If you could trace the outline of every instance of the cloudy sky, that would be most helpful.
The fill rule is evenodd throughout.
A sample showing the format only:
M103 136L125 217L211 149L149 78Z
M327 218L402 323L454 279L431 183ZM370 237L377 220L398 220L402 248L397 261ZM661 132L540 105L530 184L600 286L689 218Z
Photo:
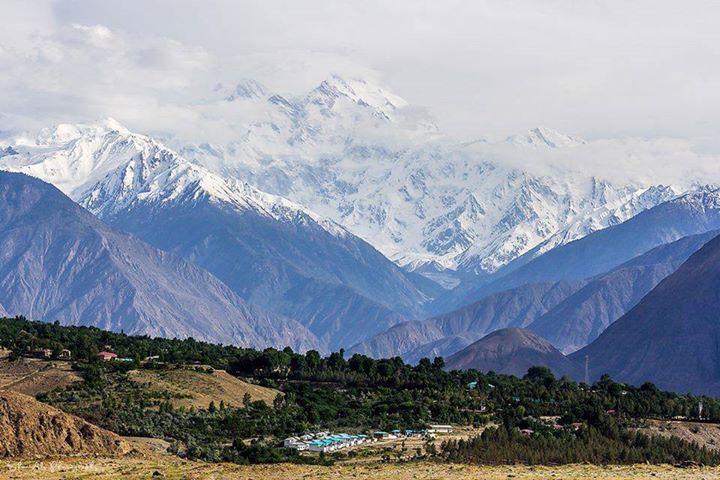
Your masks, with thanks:
M442 0L347 1L133 0L101 2L94 0L3 0L0 36L0 129L26 128L58 121L86 121L110 115L140 131L165 131L196 121L191 107L209 96L217 85L231 85L242 77L256 78L280 93L299 93L314 86L331 73L372 78L416 105L427 107L436 116L443 131L459 137L502 136L540 125L592 139L614 137L660 137L695 138L709 149L720 150L720 142L713 140L720 124L720 1L602 1Z

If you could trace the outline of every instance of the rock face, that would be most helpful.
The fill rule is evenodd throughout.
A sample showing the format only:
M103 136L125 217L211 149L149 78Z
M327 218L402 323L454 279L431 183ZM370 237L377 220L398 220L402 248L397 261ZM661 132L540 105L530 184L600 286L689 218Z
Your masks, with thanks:
M317 347L317 339L299 323L279 315L269 313L244 301L211 274L177 256L154 248L127 234L121 233L105 225L52 186L22 174L0 172L0 302L10 315L21 314L31 318L77 325L90 325L109 330L169 337L191 337L216 342L258 347L290 345L299 351Z
M449 357L446 361L446 369L473 369L520 376L524 375L531 366L543 366L549 368L557 376L568 375L578 379L579 368L548 342L528 330L509 328L496 331Z
M0 458L38 458L75 455L88 455L111 456L120 455L128 452L131 448L118 435L95 426L81 419L39 402L30 396L8 391L0 390Z
M603 332L594 342L572 355L571 358L583 359L588 355L591 373L595 379L606 372L618 381L638 384L649 381L664 389L680 392L714 395L720 394L720 357L717 352L720 341L720 323L717 318L720 307L720 238L715 237L688 259L678 270L664 280L647 295L632 309Z

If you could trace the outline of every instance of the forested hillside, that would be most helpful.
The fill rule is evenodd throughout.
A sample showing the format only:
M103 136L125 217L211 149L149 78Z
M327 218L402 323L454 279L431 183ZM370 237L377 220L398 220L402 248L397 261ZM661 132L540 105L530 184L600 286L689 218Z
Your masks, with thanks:
M84 327L67 327L15 318L0 319L0 346L11 349L13 358L47 347L54 358L69 348L85 381L42 395L40 399L119 434L166 439L174 453L190 458L244 462L328 462L340 455L312 457L278 447L282 437L314 431L341 429L354 432L400 429L425 429L431 422L486 428L479 438L462 443L429 440L421 456L454 461L502 463L577 462L625 463L638 461L720 463L720 457L688 442L660 440L630 433L634 419L682 417L699 420L698 402L703 401L702 421L720 421L720 400L661 392L649 383L637 388L617 383L606 377L592 385L578 384L566 378L557 378L546 368L532 367L523 378L473 370L446 372L443 358L422 359L417 366L407 365L399 358L377 360L358 354L346 359L342 351L323 357L313 350L301 355L288 349L260 351L193 341L130 336ZM147 388L129 379L128 372L140 369L168 370L180 368L209 373L214 369L223 369L247 381L280 390L272 405L246 397L241 408L212 403L205 408L174 408L172 393ZM102 362L97 355L100 350L110 348L126 361ZM501 449L485 449L487 442L508 447Z

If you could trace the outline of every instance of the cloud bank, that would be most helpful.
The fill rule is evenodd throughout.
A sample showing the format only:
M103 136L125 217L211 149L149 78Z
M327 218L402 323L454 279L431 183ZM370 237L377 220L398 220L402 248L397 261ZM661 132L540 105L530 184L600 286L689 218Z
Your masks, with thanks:
M486 136L498 138L542 124L609 145L582 154L584 166L611 174L685 176L689 170L713 178L720 146L716 134L720 121L720 32L716 27L720 3L698 0L683 3L641 0L637 2L552 0L507 2L498 0L432 2L427 0L369 1L274 0L256 1L129 0L121 2L98 2L91 0L6 0L3 4L4 27L0 32L0 131L33 130L57 122L89 122L110 115L137 131L195 139L232 134L231 114L224 120L204 107L222 88L230 88L241 78L257 78L270 89L284 94L301 94L332 73L369 78L386 85L411 103L432 110L443 131L460 140ZM536 163L547 167L578 163L574 153L571 159L556 155Z

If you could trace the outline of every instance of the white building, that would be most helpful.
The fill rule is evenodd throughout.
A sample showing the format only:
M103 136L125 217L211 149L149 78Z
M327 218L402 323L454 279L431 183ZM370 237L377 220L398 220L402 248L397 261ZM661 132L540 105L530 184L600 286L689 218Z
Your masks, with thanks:
M450 425L430 425L428 429L428 433L450 433L453 431L453 427Z

